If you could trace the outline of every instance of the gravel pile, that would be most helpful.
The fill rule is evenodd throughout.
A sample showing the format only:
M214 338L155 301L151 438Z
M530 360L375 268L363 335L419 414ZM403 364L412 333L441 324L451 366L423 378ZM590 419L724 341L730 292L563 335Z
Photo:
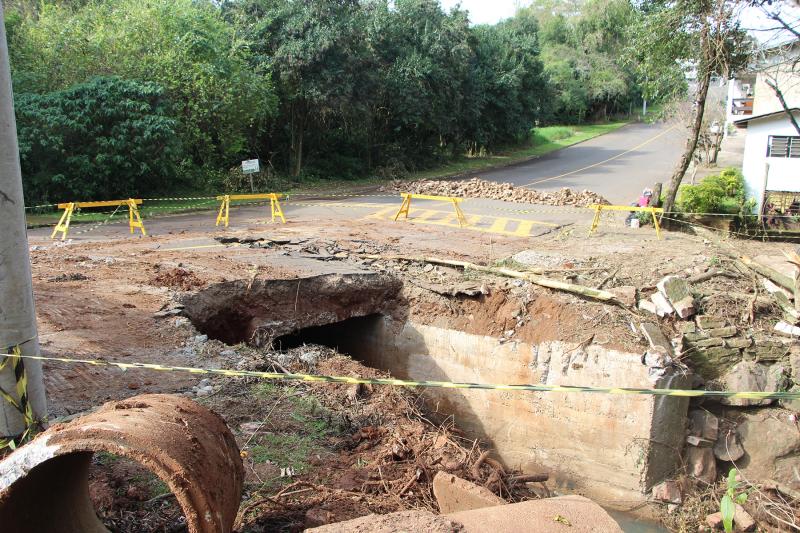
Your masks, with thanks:
M512 202L550 205L557 206L574 206L583 207L593 204L610 204L607 200L598 194L588 190L577 192L567 188L563 188L557 191L545 191L533 190L515 186L511 184L491 182L475 177L468 180L457 181L445 180L421 180L412 182L394 181L383 187L383 192L405 192L466 198L483 198L501 200Z

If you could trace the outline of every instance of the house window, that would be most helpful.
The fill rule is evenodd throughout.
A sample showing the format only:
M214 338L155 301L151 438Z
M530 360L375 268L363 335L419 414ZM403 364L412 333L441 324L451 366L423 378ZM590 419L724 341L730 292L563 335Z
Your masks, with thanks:
M796 136L769 136L768 144L767 157L784 158L800 158L800 137Z

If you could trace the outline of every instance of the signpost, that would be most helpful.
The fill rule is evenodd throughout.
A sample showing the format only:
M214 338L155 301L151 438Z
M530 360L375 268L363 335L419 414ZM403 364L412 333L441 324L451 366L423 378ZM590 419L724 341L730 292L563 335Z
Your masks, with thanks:
M251 192L255 193L255 187L252 174L260 173L260 168L259 159L255 159L247 160L242 161L242 168L243 174L248 176L251 188Z

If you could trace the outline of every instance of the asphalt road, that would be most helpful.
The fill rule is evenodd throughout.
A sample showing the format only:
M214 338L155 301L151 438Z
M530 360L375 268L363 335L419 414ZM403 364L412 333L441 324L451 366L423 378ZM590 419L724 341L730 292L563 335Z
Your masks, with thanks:
M534 189L554 190L566 187L579 190L588 189L601 194L614 204L627 204L636 200L644 187L651 187L656 182L666 183L682 153L685 137L683 129L664 124L649 124L635 123L582 143L556 151L529 162L478 174L481 178L498 182L505 182Z

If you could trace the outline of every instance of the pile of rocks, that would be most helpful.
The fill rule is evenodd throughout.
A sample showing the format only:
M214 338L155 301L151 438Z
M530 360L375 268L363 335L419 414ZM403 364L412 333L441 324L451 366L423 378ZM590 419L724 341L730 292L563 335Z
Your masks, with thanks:
M448 196L464 198L486 198L518 203L540 204L556 206L570 206L585 207L592 204L607 204L611 203L598 194L588 190L577 192L566 187L554 192L533 190L515 186L509 183L498 183L484 180L476 177L466 180L421 180L412 182L394 181L382 188L383 192L409 193Z

